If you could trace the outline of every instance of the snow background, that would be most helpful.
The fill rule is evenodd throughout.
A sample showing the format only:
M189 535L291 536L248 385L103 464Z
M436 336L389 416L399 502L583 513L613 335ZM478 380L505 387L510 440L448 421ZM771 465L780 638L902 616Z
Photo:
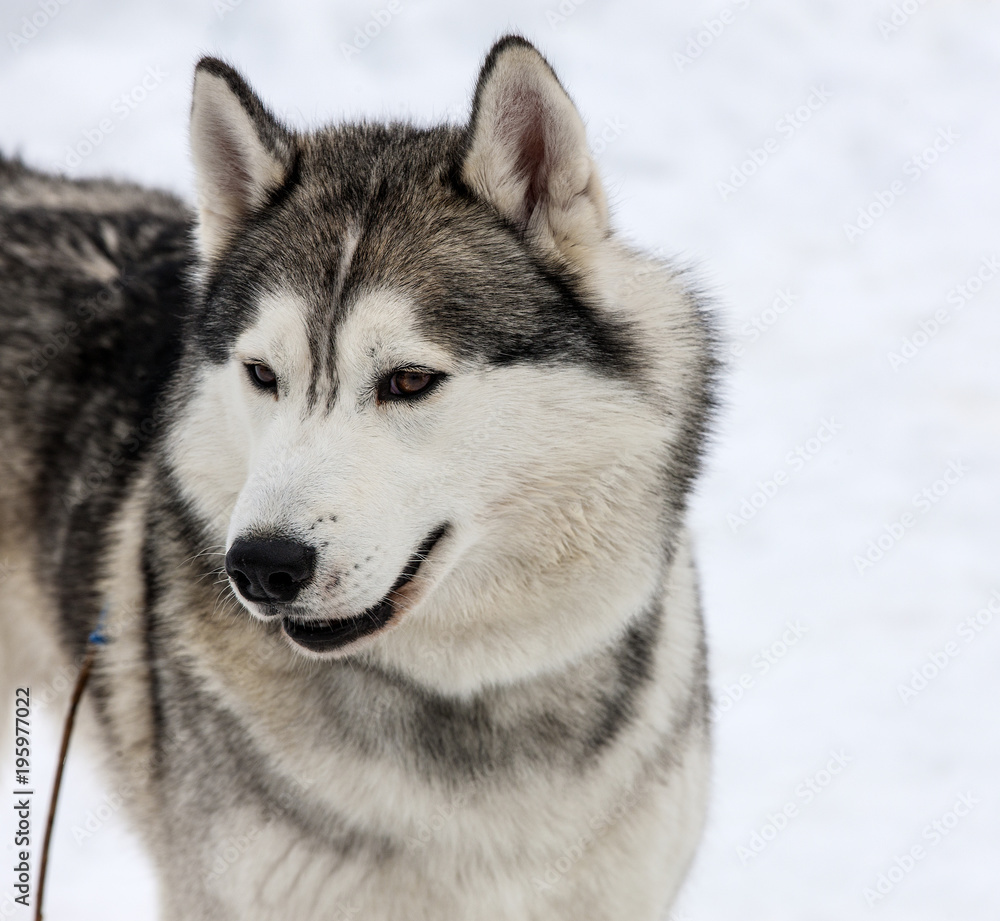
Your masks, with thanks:
M732 353L716 442L693 509L719 713L712 808L704 844L676 912L677 919L994 919L998 914L1000 728L996 717L1000 620L984 608L1000 587L997 529L1000 428L997 418L1000 278L971 284L981 290L957 310L957 290L1000 250L1000 137L996 100L1000 82L1000 8L983 0L899 1L894 33L890 0L827 2L572 3L483 5L404 0L361 54L341 50L385 3L185 1L124 4L70 0L26 43L10 44L42 0L4 0L0 16L0 146L41 168L66 169L68 151L109 118L114 129L69 173L125 177L192 195L185 133L192 66L201 53L219 53L237 64L272 107L297 126L359 116L462 120L482 55L500 33L520 29L546 53L586 117L621 229L643 246L693 262L716 297ZM79 757L71 759L51 865L47 921L152 918L156 889L151 872L120 812L79 846L69 830L104 803L100 772ZM878 563L859 572L855 557L907 512L914 522ZM897 689L951 641L958 654L906 704ZM863 894L916 844L925 855L871 908ZM844 228L898 180L903 191L865 233L849 240ZM941 308L949 319L895 370L888 359ZM771 153L738 190L725 196L718 187L771 137ZM742 503L780 472L786 479L750 520L732 527ZM153 86L124 119L115 101L149 74ZM816 87L826 99L789 134L785 115L808 103ZM6 901L12 873L0 869L0 918L30 916ZM0 813L4 868L12 858L9 808ZM776 835L765 826L789 802L797 812ZM55 729L39 727L34 752L55 751ZM961 795L976 803L956 824L948 813ZM755 832L770 838L758 855L741 859ZM935 819L951 826L936 845L924 832ZM914 498L937 483L938 495L924 512ZM848 764L835 776L821 773L835 752ZM677 60L691 41L704 46L689 63ZM976 633L960 625L979 610L984 623ZM807 803L802 785L812 780L822 792ZM34 784L47 791L50 778L39 765ZM829 419L828 442L809 442ZM10 741L3 742L2 770L8 778ZM788 460L801 445L809 463ZM783 291L790 306L772 309Z

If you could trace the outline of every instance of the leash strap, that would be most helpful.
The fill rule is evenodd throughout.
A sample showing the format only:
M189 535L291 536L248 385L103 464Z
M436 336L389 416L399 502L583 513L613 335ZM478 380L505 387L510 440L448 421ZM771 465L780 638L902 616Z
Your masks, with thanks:
M98 648L108 642L104 630L108 607L105 604L100 613L97 624L88 637L87 648L73 691L64 725L53 789L51 797L42 849L37 894L35 921L42 921L43 916L42 909L49 851L56 810L69 744L79 705L87 683Z

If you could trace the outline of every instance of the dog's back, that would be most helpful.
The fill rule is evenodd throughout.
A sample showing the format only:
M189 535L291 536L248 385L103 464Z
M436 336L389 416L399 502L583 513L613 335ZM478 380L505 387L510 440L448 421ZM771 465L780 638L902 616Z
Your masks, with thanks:
M100 558L104 536L100 526L154 433L156 405L178 350L180 318L187 305L183 273L189 261L189 212L174 197L131 185L102 181L74 181L40 173L0 154L0 598L0 670L5 680L52 691L54 674L64 689L66 663L81 646L93 623L90 573ZM48 641L57 634L64 643L58 655Z

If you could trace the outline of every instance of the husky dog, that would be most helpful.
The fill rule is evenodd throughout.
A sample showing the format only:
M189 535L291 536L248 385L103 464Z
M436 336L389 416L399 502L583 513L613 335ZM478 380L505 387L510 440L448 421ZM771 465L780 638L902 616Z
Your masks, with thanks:
M524 38L508 36L491 48L479 77L467 127L358 123L298 134L280 123L230 65L207 57L196 67L190 125L198 207L130 185L47 177L11 160L0 161L0 546L4 676L41 689L81 654L102 609L107 630L87 695L117 790L156 862L164 920L654 921L675 896L701 835L709 768L706 651L684 512L709 418L714 364L709 323L682 272L633 250L614 235L581 118L545 59Z

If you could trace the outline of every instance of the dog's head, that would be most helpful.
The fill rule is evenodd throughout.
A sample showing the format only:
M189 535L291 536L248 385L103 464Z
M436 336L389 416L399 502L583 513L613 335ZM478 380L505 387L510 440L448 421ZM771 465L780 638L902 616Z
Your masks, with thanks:
M280 628L296 649L313 656L368 655L442 686L465 688L524 675L579 655L622 629L654 593L694 462L700 428L680 408L703 395L701 328L667 272L635 257L611 238L604 195L579 115L545 60L524 39L506 38L492 48L479 78L467 128L357 124L298 135L279 124L238 74L220 61L205 58L196 70L191 131L197 181L201 303L189 330L182 413L172 436L171 463L183 493L223 542L231 589L250 615Z

